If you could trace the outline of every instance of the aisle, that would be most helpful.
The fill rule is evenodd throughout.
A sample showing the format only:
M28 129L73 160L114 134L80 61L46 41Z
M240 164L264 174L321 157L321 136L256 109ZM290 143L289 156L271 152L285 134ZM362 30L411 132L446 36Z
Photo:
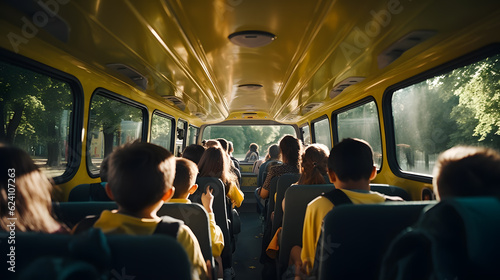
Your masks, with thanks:
M233 255L233 266L236 272L236 280L248 280L261 279L261 275L262 265L259 261L261 246L261 242L262 238L261 233L261 221L258 214L255 212L240 212L241 226L241 232L238 238L235 252Z

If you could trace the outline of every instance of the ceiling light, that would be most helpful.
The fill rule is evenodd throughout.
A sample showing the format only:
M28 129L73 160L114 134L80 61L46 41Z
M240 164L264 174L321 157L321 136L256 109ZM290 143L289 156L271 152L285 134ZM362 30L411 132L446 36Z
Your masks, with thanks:
M245 90L254 91L261 89L264 86L260 84L242 84L237 86L239 87L237 88Z
M239 46L252 48L261 47L267 45L276 39L276 35L268 32L262 31L239 31L241 32L236 32L229 35L228 38L231 42Z

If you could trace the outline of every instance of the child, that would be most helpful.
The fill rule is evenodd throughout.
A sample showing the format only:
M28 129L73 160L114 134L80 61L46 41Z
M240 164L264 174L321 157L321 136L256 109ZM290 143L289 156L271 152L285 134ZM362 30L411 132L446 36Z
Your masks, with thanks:
M340 195L348 201L354 204L377 203L381 203L390 198L379 193L370 191L370 181L374 179L377 173L373 160L373 151L369 144L363 140L347 138L334 146L330 153L328 160L328 173L330 180L335 186L336 191L341 190ZM306 211L303 228L302 249L297 246L291 249L291 261L295 266L295 275L305 274L309 275L313 267L317 243L320 235L322 222L327 213L334 207L333 203L328 197L331 192L316 198L308 204ZM394 197L390 200L400 200L402 199Z
M0 145L0 231L10 231L56 233L68 233L68 228L54 219L52 215L52 203L51 194L53 190L53 186L48 179L39 169L27 153L20 148Z
M175 178L173 184L175 188L175 192L172 198L169 202L176 203L192 203L188 198L189 195L194 193L198 187L196 183L196 177L198 173L198 168L192 161L182 158L176 158L176 169ZM207 185L207 192L202 194L201 199L203 205L209 216L210 222L210 231L212 247L212 253L214 257L219 257L224 247L224 243L223 234L219 226L216 225L215 218L212 207L213 200L212 189L211 191Z
M118 204L118 210L110 211L106 210L93 222L93 227L100 228L107 234L118 234L149 235L156 232L176 236L179 243L185 248L192 265L193 279L207 278L207 268L197 240L191 230L180 221L169 217L158 217L157 212L165 201L169 200L174 193L173 183L175 168L175 159L170 152L159 146L150 143L134 142L120 147L111 154L109 160L108 183L105 188L108 196ZM81 222L72 230L76 234L92 224L89 218Z
M450 197L500 195L500 188L497 186L500 181L500 154L493 149L467 146L457 146L444 152L439 156L434 169L434 177L433 181L434 189L438 200Z

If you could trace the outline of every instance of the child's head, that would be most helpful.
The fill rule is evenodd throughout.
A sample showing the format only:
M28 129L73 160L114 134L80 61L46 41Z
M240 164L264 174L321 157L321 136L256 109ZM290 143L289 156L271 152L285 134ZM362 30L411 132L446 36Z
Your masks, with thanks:
M198 164L202 156L206 149L205 147L197 144L191 144L185 148L182 154L182 157L188 159L192 161L196 164Z
M228 147L229 145L227 140L223 138L218 138L217 140L220 144L223 150L227 153L228 151Z
M285 135L287 136L282 137L279 143L280 153L282 161L287 164L291 165L295 165L300 168L300 156L302 152L302 144L300 140L290 135Z
M500 155L497 151L488 148L457 146L442 153L438 158L434 168L434 177L433 181L434 189L438 199L443 198L461 196L477 196L500 195Z
M301 163L302 167L301 176L298 183L307 185L316 184L324 184L325 182L324 176L327 174L327 168L329 152L327 147L322 144L313 144L308 146L302 156L302 161Z
M110 155L109 163L108 182L107 190L111 193L110 197L114 199L119 206L128 211L133 212L141 211L148 207L153 205L161 200L170 198L171 194L173 190L172 185L175 173L175 160L172 154L164 148L150 143L138 142L133 142L118 148Z
M280 149L278 145L276 144L272 144L274 145L269 146L268 150L268 154L270 159L278 159L279 157Z
M175 192L173 198L181 198L185 199L196 190L196 180L198 173L198 168L195 163L189 160L182 158L176 158L176 167L175 178L173 182L173 186L175 187Z
M51 194L53 187L48 178L44 175L26 152L20 148L0 145L0 228L7 231L10 223L9 218L16 218L16 231L27 231L52 232L56 231L60 226L54 219L51 214L52 204ZM15 202L15 211L11 212L9 208L12 204L11 202Z
M328 168L329 172L333 172L338 179L343 182L366 180L370 180L374 178L376 174L376 169L373 160L373 151L370 145L366 141L359 139L347 138L344 139L333 147L330 153L328 161Z

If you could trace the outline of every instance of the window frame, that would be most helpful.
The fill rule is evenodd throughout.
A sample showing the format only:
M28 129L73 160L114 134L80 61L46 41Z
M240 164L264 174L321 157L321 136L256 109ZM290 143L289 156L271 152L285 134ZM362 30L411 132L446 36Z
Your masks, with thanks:
M174 150L173 154L176 156L181 155L186 146L189 123L188 121L178 117L175 128L175 133L174 135L175 139L174 146ZM179 126L180 122L184 122L183 129L183 135L182 144L180 145L180 149L178 155L176 151L176 150L178 146L177 141L178 140Z
M311 132L311 127L308 122L307 122L299 126L300 136L304 145L308 145L311 144L312 137ZM304 136L304 130L302 130L306 127L307 127L309 136L310 143L305 143Z
M399 90L427 80L440 75L446 74L456 69L470 65L495 54L500 54L500 43L494 43L471 52L420 73L414 76L394 84L385 89L382 99L382 109L384 118L384 122L386 141L385 139L386 147L387 161L392 173L398 177L431 184L433 178L432 174L427 175L412 173L402 170L399 166L397 159L394 123L394 117L392 113L392 98L395 92Z
M141 103L101 87L95 89L92 93L89 104L88 110L87 129L85 137L86 145L86 162L85 164L87 172L90 178L98 178L101 176L98 174L93 174L89 168L89 162L91 159L89 151L90 145L89 137L90 119L90 113L92 105L92 101L95 96L98 95L109 99L115 101L137 108L141 110L143 119L142 124L142 129L140 138L138 140L141 142L145 142L147 138L149 132L148 127L150 121L147 106Z
M0 60L12 65L18 67L41 74L68 84L73 94L73 110L69 124L69 131L67 143L68 145L68 150L72 150L67 160L68 165L62 174L52 178L55 185L69 182L76 174L81 164L82 146L83 115L84 109L84 94L82 84L76 77L72 75L42 63L26 57L0 48Z
M330 129L330 145L329 149L331 149L333 146L332 127L332 122L328 116L327 114L324 115L315 119L310 122L310 128L311 140L311 144L318 143L316 139L316 133L315 124L326 119L328 121L328 125Z
M384 144L382 136L383 132L382 133L381 119L381 113L379 109L378 104L376 100L373 96L368 96L336 110L331 113L332 125L332 130L334 133L334 145L340 143L338 128L338 114L340 114L356 108L367 104L374 101L377 111L379 130L379 135L380 139L381 147L382 160L378 169L377 170L378 174L382 170L383 166L384 158Z
M195 138L193 139L195 139L194 143L189 143L189 145L193 144L197 144L198 142L198 138L200 134L200 127L194 126L196 125L188 124L188 128L187 133L188 131L187 139L190 139L190 135L191 136L189 132L191 128L194 128L196 131L197 132ZM186 144L187 146L187 143Z
M170 147L166 150L168 150L171 152L173 152L174 148L175 138L175 134L173 130L174 127L176 127L175 117L172 116L160 110L156 109L152 112L149 126L152 130L152 123L154 115L155 115L169 119L171 123L171 128L170 143ZM148 131L150 136L151 136L151 131ZM151 137L149 141L150 143L151 141Z

